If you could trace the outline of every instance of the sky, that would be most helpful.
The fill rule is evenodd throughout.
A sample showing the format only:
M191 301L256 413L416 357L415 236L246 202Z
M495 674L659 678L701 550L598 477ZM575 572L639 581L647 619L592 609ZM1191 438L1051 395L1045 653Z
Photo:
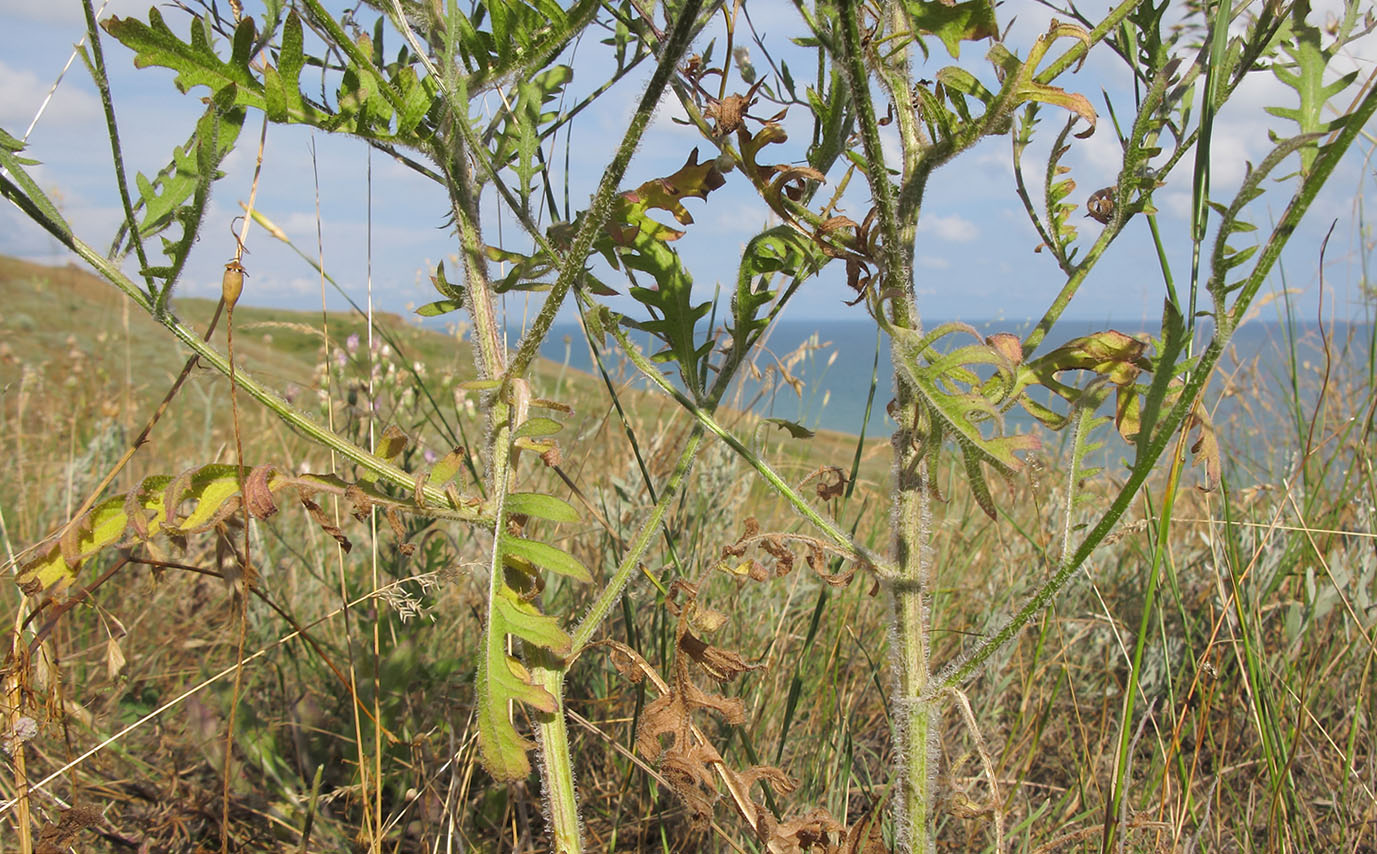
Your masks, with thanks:
M359 141L295 127L269 126L257 206L313 257L317 254L316 179L325 267L359 303L367 302L370 279L375 308L402 313L438 298L428 279L437 262L453 258L456 246L442 189ZM1023 320L1040 315L1065 281L1050 256L1034 252L1040 242L1014 194L1009 139L988 139L935 174L926 195L916 251L919 309L927 319ZM102 108L90 76L79 58L71 65L29 136L26 155L42 163L31 171L87 242L104 250L121 220ZM1370 317L1359 288L1364 258L1359 212L1365 194L1375 189L1371 128L1312 208L1309 224L1292 241L1268 288L1290 288L1302 316ZM85 31L80 3L75 0L0 0L0 128L22 137ZM103 41L128 170L154 176L188 135L202 109L203 87L181 95L165 68L135 69L128 49L106 36ZM1142 218L1129 226L1085 285L1066 317L1123 324L1157 321L1165 292L1157 258ZM774 221L739 174L707 200L686 202L696 221L678 246L705 300L719 283L729 292L746 238ZM1102 115L1099 130L1067 155L1080 209L1074 215L1087 245L1099 225L1082 215L1085 197L1115 180L1121 155L1103 104L1108 97L1122 118L1131 114L1131 81L1119 60L1102 49L1061 85L1086 95ZM1296 94L1268 75L1254 75L1217 120L1213 166L1215 200L1230 200L1248 161L1258 162L1270 148L1269 129L1289 136L1286 123L1264 112L1265 105L1293 106ZM206 225L177 294L217 297L222 266L235 250L229 226L249 192L260 116L252 114L213 196ZM652 68L646 62L555 140L547 155L559 170L568 156L570 197L586 199ZM322 286L313 268L257 228L250 235L244 303L304 309L320 307ZM625 180L626 189L679 168L695 146L708 150L696 132L673 122L678 105L664 102ZM1190 159L1155 194L1168 257L1178 283L1189 275ZM864 307L848 307L844 271L835 263L803 288L787 315L796 320L862 319ZM0 253L44 263L65 263L73 258L11 205L0 202ZM1007 42L1020 56L1056 13L1028 0L1009 0L1000 6L1001 25L1013 24ZM751 20L769 45L802 31L792 5L781 0L749 0ZM591 40L575 49L573 91L596 84L607 63ZM513 219L502 218L489 192L484 198L486 242L522 249ZM794 139L768 151L780 161L802 159L808 136L803 113L796 108L784 121ZM1377 38L1370 35L1346 49L1338 64L1367 75L1377 59ZM1042 160L1061 119L1044 110L1044 140L1027 155L1028 177L1040 196ZM1285 203L1285 184L1275 184L1256 213L1260 236ZM842 199L846 213L859 221L871 202L859 177ZM539 303L511 294L504 306L511 327L534 315ZM148 0L110 0L102 15L148 17ZM935 40L929 62L913 70L920 79L953 61ZM188 33L187 14L174 7L160 8L175 33ZM985 44L966 43L960 61L984 67ZM1333 222L1321 286L1318 249ZM1319 4L1311 19L1322 23L1333 4ZM489 116L496 103L491 97L473 108ZM246 14L262 13L257 0L245 0ZM615 307L634 314L637 307L623 298ZM331 309L344 308L338 296L328 296ZM1106 3L1085 3L1086 12L1108 7ZM898 142L891 135L886 148L895 156ZM694 44L701 52L712 32Z

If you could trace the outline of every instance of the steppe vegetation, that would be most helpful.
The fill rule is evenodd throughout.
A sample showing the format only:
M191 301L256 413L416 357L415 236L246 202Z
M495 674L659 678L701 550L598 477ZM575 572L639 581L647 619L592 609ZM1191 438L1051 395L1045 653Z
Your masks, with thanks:
M13 570L4 690L3 847L21 851L1377 851L1377 690L1373 313L1343 327L1294 323L1275 357L1230 365L1229 346L1324 183L1352 156L1377 105L1372 79L1335 73L1344 46L1372 26L1356 4L1321 28L1298 3L1122 4L1089 21L1072 6L1026 44L1007 44L992 2L799 3L812 67L790 73L759 40L750 66L743 3L384 2L340 19L312 0L260 10L201 8L91 24L88 68L99 81L119 42L205 99L205 114L165 172L136 182L124 176L113 113L109 128L127 221L106 252L93 249L28 173L34 153L0 131L0 191L97 274L2 261L0 534ZM209 190L233 147L254 147L257 121L310 125L398 155L448 193L460 262L433 271L439 298L422 312L463 318L463 336L428 332L398 318L271 313L237 305L245 247L228 247L223 307L172 297L202 234ZM1017 195L1044 240L1037 262L1065 285L1029 334L987 336L920 322L913 251L928 178L988 136L1012 140ZM887 334L896 376L876 378L874 399L898 424L893 438L815 434L724 405L786 303L823 268L843 268L857 304ZM1147 340L1113 332L1059 341L1057 322L1116 238L1162 240L1152 194L1171 179L1192 186L1191 269L1162 268L1162 328ZM585 32L607 46L610 78L650 81L584 211L556 201L558 133L579 111L550 107L571 84L565 49ZM1300 100L1270 107L1290 129L1227 198L1210 194L1212 117L1252 74L1274 75ZM750 185L776 217L770 229L743 235L739 277L712 303L673 244L726 181ZM676 98L702 139L676 172L628 189L625 170L661 97ZM585 375L537 356L560 304L575 304L605 373ZM1102 116L1069 73L1090 50L1119 54L1136 94ZM1088 193L1059 164L1088 132L1114 134L1124 154L1116 184ZM543 310L509 350L494 307L510 292L536 292ZM785 139L777 111L808 113L813 144ZM525 240L492 246L485 197ZM1123 460L1102 467L1094 453L1112 432L1126 442ZM866 185L855 219L837 209L845 184ZM1040 435L1004 429L1015 406L1035 418ZM241 220L239 234L275 240L262 215ZM470 107L486 91L506 97L495 116ZM1048 161L1024 163L1032 142L1052 137ZM658 354L631 347L630 330L654 336Z

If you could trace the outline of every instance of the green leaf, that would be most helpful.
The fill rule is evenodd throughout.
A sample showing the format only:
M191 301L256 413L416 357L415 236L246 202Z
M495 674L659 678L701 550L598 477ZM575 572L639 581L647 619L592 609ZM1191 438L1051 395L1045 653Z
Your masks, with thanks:
M38 162L17 156L17 152L24 150L24 143L0 129L0 164L10 176L0 175L0 186L4 191L3 195L22 209L30 216L69 245L71 237L70 227L57 208L24 168Z
M374 452L376 456L386 460L390 460L398 456L406 448L410 441L406 434L395 425L389 425L378 441Z
M448 281L445 274L443 261L437 264L436 272L430 279L437 292L448 300L462 307L463 293L462 286Z
M433 465L429 478L432 485L443 487L453 479L464 465L467 457L467 451L462 448L457 448L447 454Z
M932 453L945 436L953 436L961 450L971 489L982 509L993 518L994 504L980 464L988 464L1007 476L1020 469L1024 463L1017 454L1041 447L1036 435L985 436L981 429L985 421L1000 425L1002 418L995 400L1005 400L1018 389L1014 367L1001 347L985 344L958 348L945 355L937 355L933 345L942 338L955 333L963 333L981 339L976 330L963 324L944 324L921 338L913 330L897 327L888 328L896 349L895 368L915 392L922 410L919 421L928 425L928 440ZM982 383L973 368L982 365L995 367L1001 380Z
M238 465L210 464L173 476L159 475L146 478L137 488L98 503L61 533L36 546L32 556L18 566L17 582L27 595L33 596L45 591L61 592L72 585L82 563L109 548L131 542L146 542L157 536L183 537L212 529L232 514L240 512L244 493L240 486ZM363 498L397 502L363 486L348 484L338 479L308 475L294 477L268 465L255 470L248 478L248 509L256 518L264 518L277 510L273 495L289 488L304 498L324 487L338 494L352 487ZM328 531L346 546L348 542L335 528Z
M466 17L459 16L461 50L478 69L469 80L469 91L479 92L510 76L529 77L538 69L545 67L566 48L570 41L581 33L600 7L602 0L579 0L566 11L556 3L539 0L534 4L515 0L490 0L480 6L491 14L493 31L478 31Z
M267 65L264 70L264 108L270 120L277 122L302 121L315 124L324 117L305 100L300 90L300 74L305 64L302 27L299 14L293 9L288 15L283 28L277 66Z
M778 291L769 289L769 283L776 274L796 280L806 279L817 273L829 261L818 244L790 226L780 225L756 235L746 246L738 271L736 292L732 304L732 328L733 345L739 353L748 350L769 321L760 314L774 299Z
M161 526L180 534L198 533L209 529L233 512L237 506L226 506L229 499L239 494L238 469L234 466L208 466L194 472L190 477L175 479L166 489L163 505L166 515ZM183 504L189 500L192 504L190 512L178 519L177 513Z
M920 106L922 115L934 135L938 140L950 142L954 140L963 126L958 117L939 100L928 87L920 84L914 87L914 94Z
M531 682L531 675L521 662L505 653L505 640L513 625L505 607L494 604L489 619L489 630L486 634L488 645L484 655L480 657L477 678L479 689L476 706L480 754L485 768L496 780L507 782L524 779L532 769L526 753L535 746L518 733L510 719L509 704L519 702L543 712L552 713L557 709L554 697L547 691Z
M448 299L444 299L425 304L416 309L415 313L424 317L429 317L440 316L457 311L462 310L464 306L461 301Z
M557 522L578 522L580 518L578 511L562 499L541 493L509 493L507 497L507 507L511 513L516 513Z
M903 6L908 13L916 30L921 33L935 35L941 40L953 58L959 58L960 41L975 41L988 38L998 38L999 33L993 0L968 0L968 2L950 3L939 0L904 0Z
M206 86L214 93L232 85L238 87L241 103L262 107L262 86L249 69L255 24L252 18L245 17L236 29L230 61L222 61L212 46L213 35L208 20L199 17L192 20L190 44L183 42L171 31L156 8L150 8L148 25L136 19L112 16L102 23L103 28L113 37L135 52L135 66L141 68L155 66L166 67L176 72L175 83L184 94L198 86Z
M1074 370L1086 370L1103 376L1116 385L1122 386L1131 384L1141 372L1151 367L1145 356L1150 344L1112 329L1076 338L1029 363L1029 367L1041 376L1049 377L1061 371Z
M1054 43L1061 38L1074 38L1089 46L1090 33L1078 25L1053 20L1048 30L1037 38L1026 61L1021 61L1001 44L995 43L987 56L1005 78L997 99L1002 104L1001 111L1005 114L1028 102L1045 103L1061 107L1078 115L1090 126L1084 131L1075 135L1083 139L1094 133L1097 120L1096 111L1085 96L1067 92L1063 89L1039 81L1036 76L1038 65Z
M493 572L489 580L488 618L483 633L483 652L477 667L477 709L480 755L485 769L497 779L507 781L525 778L531 770L527 752L534 746L517 732L512 720L512 704L520 702L540 712L553 713L558 709L554 696L534 683L531 675L520 661L508 654L509 636L558 656L569 654L573 639L561 629L556 619L540 612L534 600L540 587L531 580L537 566L582 581L591 581L591 575L573 556L552 546L508 533L509 516L514 513L563 518L576 515L568 506L549 496L505 492L508 465L500 457L496 468L498 513L494 526Z
M958 66L948 66L939 70L937 74L937 81L950 89L979 100L987 106L993 101L994 96L972 73Z
M524 641L550 650L558 654L568 654L572 638L560 628L558 619L541 613L533 604L519 598L508 587L495 603L496 618L506 627L509 634L520 638Z
M692 302L692 278L669 243L683 234L649 217L650 209L668 210L681 225L692 224L693 218L680 200L687 198L703 198L726 182L715 161L698 162L696 147L680 169L666 177L648 181L634 190L620 194L606 229L608 239L598 247L614 263L619 262L629 269L647 273L654 281L654 287L632 287L629 293L653 311L650 319L627 323L652 334L668 345L654 357L661 361L675 361L685 385L697 396L704 392L708 357L713 342L696 343L695 324L710 311L711 302Z
M592 582L592 576L586 568L567 552L544 543L510 535L502 535L503 554L514 555L546 570L584 582Z
M553 435L563 430L563 425L556 421L546 417L537 416L529 418L518 427L514 434L514 438L529 437L537 437Z
M1335 30L1330 44L1324 44L1321 30L1304 20L1311 11L1307 3L1292 7L1289 25L1293 33L1292 38L1281 40L1281 50L1290 57L1291 63L1275 62L1271 69L1278 80L1295 91L1299 100L1296 107L1266 106L1265 110L1270 114L1294 122L1301 134L1328 134L1341 126L1343 118L1327 121L1323 118L1326 105L1355 81L1358 74L1356 70L1336 77L1327 85L1324 80L1328 68L1347 42L1356 22L1354 9L1347 9ZM1301 151L1301 175L1308 175L1319 153L1318 143L1309 143Z

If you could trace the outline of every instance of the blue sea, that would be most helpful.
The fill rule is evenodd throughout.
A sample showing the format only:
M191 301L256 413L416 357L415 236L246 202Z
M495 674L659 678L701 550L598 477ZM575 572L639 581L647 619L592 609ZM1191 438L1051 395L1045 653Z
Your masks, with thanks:
M896 427L885 411L894 394L889 342L867 318L830 322L814 320L780 321L756 351L750 365L724 400L725 405L795 422L805 427L858 434L863 426L868 437L887 437ZM1329 341L1331 383L1342 371L1369 382L1373 372L1374 327L1369 322L1337 321L1325 324L1255 320L1237 330L1205 396L1224 439L1244 443L1253 456L1265 455L1271 442L1281 449L1295 446L1322 381L1326 364L1324 341ZM580 371L595 372L589 345L577 325L555 326L542 349L542 356ZM1062 320L1037 350L1043 354L1065 341L1111 328L1129 335L1158 331L1144 325ZM1041 432L1051 448L1064 438L1050 434L1018 406L1007 414L1003 432ZM1025 337L1033 322L986 321L969 323L981 337L1004 331ZM604 364L614 379L635 380L636 370L614 353L604 355ZM1126 446L1114 436L1106 443L1104 463L1127 452ZM954 334L943 340L948 348L977 342L969 334ZM659 349L645 334L634 338L647 353ZM1197 338L1197 353L1208 342L1208 327ZM1230 436L1225 429L1248 428L1248 436ZM1287 400L1302 400L1300 412L1288 409ZM1292 378L1296 378L1297 396L1290 395ZM869 398L870 415L864 418Z

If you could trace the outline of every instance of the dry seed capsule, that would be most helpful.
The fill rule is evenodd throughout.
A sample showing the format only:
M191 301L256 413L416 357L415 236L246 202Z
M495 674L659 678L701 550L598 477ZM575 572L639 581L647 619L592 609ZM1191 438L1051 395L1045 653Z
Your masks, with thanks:
M234 259L226 263L224 273L222 277L222 296L226 305L231 307L235 305L242 292L244 278L247 274L245 269L238 260Z

